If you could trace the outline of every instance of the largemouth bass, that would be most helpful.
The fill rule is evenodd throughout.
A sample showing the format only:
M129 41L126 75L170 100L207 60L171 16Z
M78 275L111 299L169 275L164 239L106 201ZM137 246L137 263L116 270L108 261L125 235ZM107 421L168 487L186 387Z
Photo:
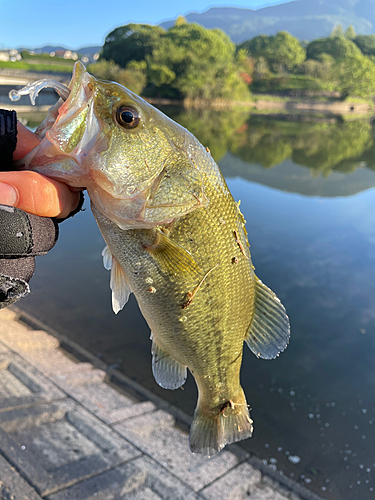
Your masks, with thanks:
M283 306L275 294L256 277L252 264L244 219L209 151L189 132L129 90L116 83L98 80L89 74L81 63L76 63L69 88L58 88L61 97L36 132L42 141L22 162L24 168L31 169L75 187L86 188L90 197L92 210L107 246L103 252L104 266L111 271L112 306L116 314L122 309L132 291L151 330L152 371L158 384L167 389L176 389L185 383L188 368L197 383L199 396L190 431L190 447L192 451L211 457L226 445L252 436L253 428L245 396L240 383L240 372L244 341L258 358L273 359L287 346L289 338L289 321ZM35 92L54 82L42 83L28 87L23 93Z

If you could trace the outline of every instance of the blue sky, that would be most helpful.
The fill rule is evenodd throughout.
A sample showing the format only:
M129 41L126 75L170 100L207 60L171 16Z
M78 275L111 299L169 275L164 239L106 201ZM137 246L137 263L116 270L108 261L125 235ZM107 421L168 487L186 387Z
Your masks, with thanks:
M65 0L57 2L52 0L0 0L0 17L1 21L0 38L0 48L25 47L39 47L47 44L62 45L72 48L78 48L85 45L103 45L104 37L115 27L133 22L155 24L195 11L202 12L213 6L232 6L248 8L259 8L263 6L284 3L288 0L147 0Z

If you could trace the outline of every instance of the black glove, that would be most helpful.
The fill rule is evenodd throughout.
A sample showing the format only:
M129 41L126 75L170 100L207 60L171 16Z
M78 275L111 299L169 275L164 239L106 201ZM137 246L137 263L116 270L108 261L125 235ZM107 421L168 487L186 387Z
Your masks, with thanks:
M42 217L27 213L19 209L0 204L0 309L5 307L15 302L20 298L28 294L30 290L28 283L34 273L35 265L35 256L46 254L56 243L58 236L58 223L65 219L56 220L52 218ZM15 111L0 110L0 171L12 170L12 156L16 147L17 137L17 120ZM68 217L73 215L81 210L83 203L83 192L78 207Z
M17 208L0 205L0 309L8 306L29 293L30 289L28 283L32 276L35 268L35 256L44 255L54 246L58 237L58 226L54 218L42 217L27 213Z

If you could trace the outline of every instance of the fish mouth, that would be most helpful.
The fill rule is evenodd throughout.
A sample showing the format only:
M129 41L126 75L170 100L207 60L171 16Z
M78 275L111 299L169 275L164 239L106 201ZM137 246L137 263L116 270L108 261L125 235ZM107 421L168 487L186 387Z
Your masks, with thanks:
M58 181L62 181L73 187L82 189L87 187L91 177L89 168L85 161L88 154L97 142L102 130L102 126L95 113L94 107L95 89L95 78L91 76L80 61L74 65L72 78L68 87L59 84L59 91L61 98L49 111L47 116L35 133L42 142L20 161L19 166L24 169L31 169ZM36 87L41 90L41 83L36 81ZM52 86L51 81L47 81L48 86Z
M84 66L80 61L74 65L72 78L65 94L67 97L57 108L58 114L55 121L46 129L45 135L52 144L66 154L74 156L77 160L85 144L87 146L88 139L85 135L90 128L98 122L93 110L94 86L94 79L86 70ZM87 139L82 143L83 138ZM98 130L94 126L95 132Z
M55 89L63 101L58 107L59 115L58 120L63 114L67 120L74 112L78 106L82 106L86 102L92 98L93 90L93 84L94 78L87 71L84 65L78 60L73 67L72 78L67 88L61 84L57 87Z

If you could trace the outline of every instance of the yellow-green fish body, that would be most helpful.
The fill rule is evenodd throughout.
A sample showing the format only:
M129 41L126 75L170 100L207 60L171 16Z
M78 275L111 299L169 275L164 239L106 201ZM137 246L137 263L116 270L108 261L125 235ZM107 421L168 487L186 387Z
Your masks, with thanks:
M255 280L242 220L239 210L223 180L212 173L216 182L212 186L209 174L204 182L206 195L210 201L209 205L196 210L182 217L173 223L156 229L122 230L93 208L94 214L104 238L113 255L124 271L131 289L137 298L140 308L152 331L153 349L153 371L156 379L162 387L174 389L182 385L186 378L186 366L193 373L199 390L198 412L214 419L217 435L210 437L211 442L206 444L204 435L201 443L191 439L192 449L210 455L232 440L231 435L226 438L220 435L220 423L236 425L228 421L228 416L233 413L239 416L239 423L242 427L243 437L250 437L252 426L239 378L243 347L253 309ZM166 247L159 256L156 250L158 244ZM206 162L217 168L210 158Z
M252 436L252 425L245 397L240 384L240 372L244 340L258 357L273 358L286 347L289 337L289 322L283 306L274 294L257 279L252 265L243 217L210 153L187 131L120 85L96 80L80 66L76 66L69 99L55 108L39 132L44 141L25 163L29 167L75 186L87 187L92 203L92 209L107 246L103 253L105 267L111 270L112 301L115 312L120 311L133 291L152 332L153 372L156 380L163 388L176 389L185 383L188 368L196 380L199 396L190 435L190 448L195 452L211 456L227 444Z

